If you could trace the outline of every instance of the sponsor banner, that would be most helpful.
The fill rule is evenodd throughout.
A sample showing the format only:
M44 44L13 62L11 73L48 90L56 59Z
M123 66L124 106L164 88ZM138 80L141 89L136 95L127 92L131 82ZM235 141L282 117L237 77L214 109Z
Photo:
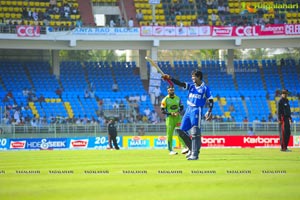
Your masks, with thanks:
M300 35L300 24L285 24L285 35Z
M0 138L0 152L1 150L5 150L9 149L10 139L4 138Z
M152 27L153 31L152 29L153 36L164 36L165 34L164 33L164 29L165 31L164 27L160 26L154 26Z
M227 26L217 26L219 27L214 26L213 28L212 26L212 36L230 37L233 35L233 27Z
M263 36L278 35L285 35L285 25L283 24L279 24L277 25L273 25L259 26L258 31L259 36Z
M199 26L198 29L198 35L201 36L210 36L211 35L211 31L212 27L210 26Z
M140 30L141 36L152 36L153 35L152 26L143 26L140 28L141 32Z
M153 136L123 136L123 146L124 148L133 149L140 149L138 148L146 149L152 147L153 147Z
M108 137L106 136L102 136L100 137L93 137L89 138L89 141L88 148L99 149L107 149L109 147L108 142ZM123 146L123 137L117 136L117 142L119 147L122 148Z
M64 149L106 149L108 146L108 136L102 136L100 137L74 138L44 138L22 139L12 139L0 138L0 150L41 150ZM226 147L248 148L263 147L273 147L280 148L280 141L279 136L202 136L202 147ZM167 136L118 136L117 139L118 145L121 147L131 149L147 149L151 148L158 149L167 149ZM290 136L289 146L300 147L300 136ZM173 136L173 147L176 148L181 147L177 136Z
M17 28L17 36L20 37L39 37L40 35L40 27L38 26L31 26L23 25L19 25L15 28Z
M9 149L25 149L26 147L26 139L11 139L9 145Z
M152 136L153 142L153 148L162 149L167 149L167 137L165 136ZM172 144L174 148L179 147L179 143L178 138L177 136L173 136Z
M26 149L39 149L43 150L54 149L63 149L68 147L67 142L67 138L45 138L41 139L39 138L37 139L27 139L26 145Z
M35 150L39 150L37 149L43 150L62 149L67 148L67 138L34 138L30 139L10 139L9 145L9 149L17 149L22 150L20 149Z
M170 26L166 26L168 27L163 27L164 32L164 36L175 36L176 34L176 27Z
M279 147L280 145L280 140L279 136L203 136L202 139L202 147L240 147L244 148L265 147ZM291 136L289 144L289 146L293 146L293 137Z
M215 37L230 37L234 36L243 37L255 36L259 36L260 26L240 26L236 27L222 26L214 26L212 32L212 36Z
M72 31L72 35L140 35L140 28L126 28L128 27L114 28L107 27L99 28L81 28L77 27Z
M196 26L184 27L166 26L142 26L140 29L141 36L172 36L181 37L186 36L190 37L197 36L210 36L211 34L211 27L209 26Z
M293 136L294 140L293 146L296 147L300 147L300 136Z
M88 148L89 140L88 138L69 138L68 140L68 144L70 149L86 149Z
M188 28L186 27L176 27L176 36L189 36L187 35L188 33Z
M291 35L300 35L300 24L273 24L275 25L257 26L211 26L213 27L207 26L176 27L174 26L142 26L140 29L141 36L170 36L181 37L186 36L184 37L194 36L196 37L201 36L224 37L245 37L262 36Z

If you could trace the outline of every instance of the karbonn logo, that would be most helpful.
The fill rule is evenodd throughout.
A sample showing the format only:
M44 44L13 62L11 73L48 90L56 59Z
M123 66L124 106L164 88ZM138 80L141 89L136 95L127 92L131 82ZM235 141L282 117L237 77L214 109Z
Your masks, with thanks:
M202 138L201 140L203 144L224 144L225 142L225 138Z
M237 36L258 36L258 33L257 35L254 25L253 27L251 26L248 26L244 27L237 27L235 31Z
M17 32L18 36L25 37L35 37L40 36L40 28L37 26L18 26L17 28Z
M250 143L248 144L253 144L257 143L258 144L275 144L279 143L279 140L281 139L277 138L263 138L259 137L255 138L248 137L244 137L244 142L245 144Z

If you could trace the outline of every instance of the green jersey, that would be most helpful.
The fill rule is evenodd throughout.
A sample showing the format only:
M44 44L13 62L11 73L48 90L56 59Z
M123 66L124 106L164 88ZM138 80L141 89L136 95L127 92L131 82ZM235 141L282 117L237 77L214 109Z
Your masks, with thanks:
M182 104L181 100L178 96L174 95L174 98L169 97L169 95L165 97L161 102L161 108L165 108L168 114L169 113L176 112L180 112L180 107Z

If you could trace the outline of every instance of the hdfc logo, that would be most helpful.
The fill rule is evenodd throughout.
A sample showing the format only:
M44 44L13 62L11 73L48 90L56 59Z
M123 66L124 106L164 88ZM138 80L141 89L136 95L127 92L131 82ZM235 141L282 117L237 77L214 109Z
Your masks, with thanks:
M26 141L11 141L10 144L10 149L25 149L26 143Z
M88 139L83 139L85 140L71 140L70 145L71 148L87 148L88 144Z

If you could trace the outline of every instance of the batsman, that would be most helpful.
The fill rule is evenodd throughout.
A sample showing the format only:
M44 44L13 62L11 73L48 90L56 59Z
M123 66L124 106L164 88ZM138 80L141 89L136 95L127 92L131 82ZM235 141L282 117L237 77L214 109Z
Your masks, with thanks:
M175 128L179 128L181 123L181 114L180 114L183 110L184 107L182 103L180 98L177 96L175 94L174 86L170 84L167 90L168 91L168 95L164 97L162 101L161 102L161 112L166 115L166 122L167 140L167 144L169 152L170 155L174 155L179 154L175 151L173 151L173 133L175 129ZM189 149L186 146L183 140L179 137L180 143L183 148L181 153L183 154L187 153Z
M178 80L173 78L169 75L165 74L161 76L165 80L171 80L175 84L179 86L188 91L188 95L187 104L188 106L182 119L180 129L176 130L178 134L184 141L186 145L190 150L187 156L187 160L198 160L201 146L201 123L203 108L207 101L209 102L209 108L205 115L205 120L212 120L212 109L214 104L213 97L209 88L202 80L203 76L202 72L199 70L194 70L191 74L192 82L190 83L186 82L182 82ZM189 135L188 130L190 133Z

